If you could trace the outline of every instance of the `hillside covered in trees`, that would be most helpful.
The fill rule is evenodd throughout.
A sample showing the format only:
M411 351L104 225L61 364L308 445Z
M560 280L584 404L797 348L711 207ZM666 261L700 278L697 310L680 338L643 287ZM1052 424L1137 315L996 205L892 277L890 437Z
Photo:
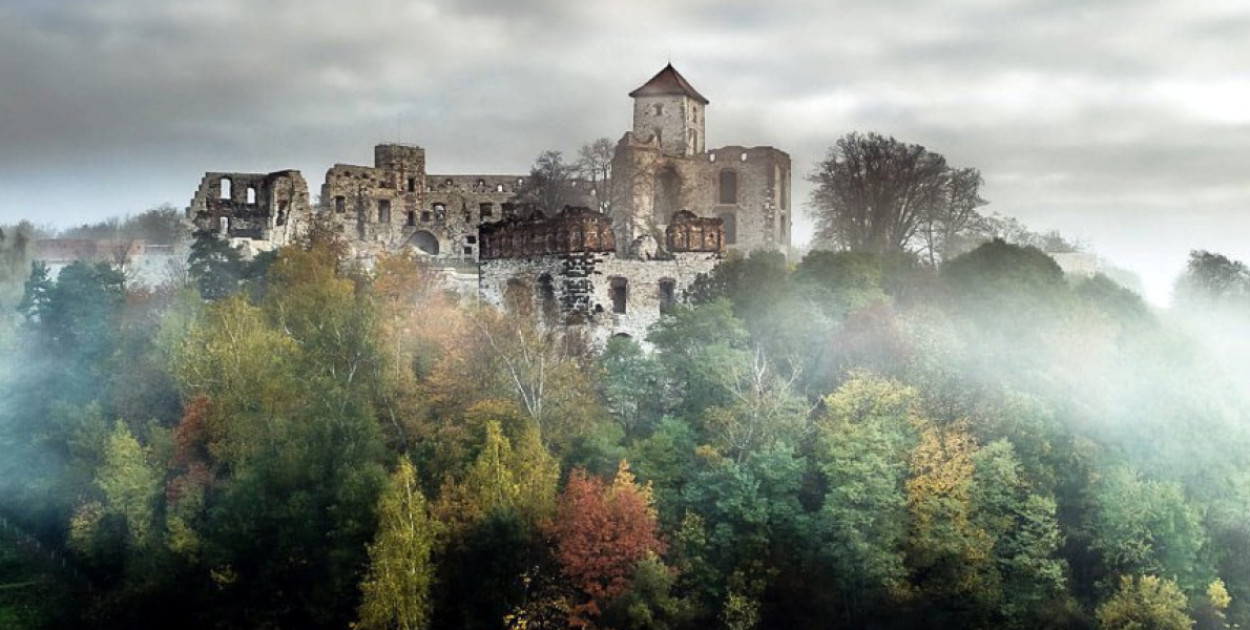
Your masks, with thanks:
M23 558L0 553L0 620L21 627L176 628L1223 628L1250 625L1250 432L1235 348L1250 328L1245 267L1212 254L1196 253L1175 310L1159 313L1105 277L1069 280L1042 251L994 240L935 269L909 256L813 252L795 264L769 253L727 259L643 339L616 338L598 353L571 327L549 325L537 304L518 298L505 313L479 308L440 291L413 257L396 254L367 271L348 266L333 235L315 230L307 243L247 262L197 240L188 285L135 290L107 266L71 265L53 277L39 266L6 293L0 385L0 538L27 541Z

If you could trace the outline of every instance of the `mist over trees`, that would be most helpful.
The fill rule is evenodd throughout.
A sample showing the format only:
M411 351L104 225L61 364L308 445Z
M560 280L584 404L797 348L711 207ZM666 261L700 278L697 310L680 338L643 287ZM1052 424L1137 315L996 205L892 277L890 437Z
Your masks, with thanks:
M0 516L66 561L42 567L51 591L2 590L29 627L220 628L251 627L486 628L513 627L686 628L700 627L1031 628L1231 627L1250 623L1250 574L1239 551L1250 545L1245 382L1182 313L1159 314L1107 278L1068 279L1041 250L995 239L935 269L914 254L814 251L793 265L775 252L728 257L643 339L618 338L597 352L572 328L548 325L531 296L514 296L508 312L484 309L444 294L414 257L397 253L367 270L352 266L335 234L319 228L304 243L246 262L200 234L187 284L130 290L108 265L77 263L54 275L39 267L17 286L0 363ZM1244 265L1197 252L1183 282L1246 331L1250 320L1233 287ZM33 550L3 568L38 564Z

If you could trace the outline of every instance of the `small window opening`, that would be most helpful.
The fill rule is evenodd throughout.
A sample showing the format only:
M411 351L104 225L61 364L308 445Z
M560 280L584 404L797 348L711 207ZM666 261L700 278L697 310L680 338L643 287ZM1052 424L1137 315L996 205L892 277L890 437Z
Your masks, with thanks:
M661 313L669 313L676 305L676 281L670 278L666 278L659 281L658 286L659 307Z
M345 210L345 196L336 196L334 199L335 212L339 213L343 213Z
M470 235L466 236L466 242L470 244L476 244L477 242L477 237L474 235Z
M416 192L416 182L415 178L407 178L407 192Z
M719 177L719 190L718 201L722 204L733 204L737 203L737 185L736 172L731 170L725 170L720 172Z
M709 162L715 162L716 160L716 153L712 152L708 154Z
M663 104L654 104L654 112L655 116L659 116L663 115Z
M493 203L480 203L479 206L479 211L480 219L483 220L493 215Z
M504 192L504 185L502 184L497 184L496 187L496 192L500 192L500 193Z
M463 254L467 256L472 256L473 254L473 247L469 246L465 246L463 249Z
M232 197L232 181L228 178L224 178L220 180L219 198L223 200L230 200Z
M246 203L251 204L255 204L257 195L256 194L256 188L252 186L248 186L246 192Z
M391 204L390 200L379 200L378 205L378 223L390 223L391 219Z
M725 231L725 243L728 245L736 244L736 216L732 213L723 213L718 216L722 221Z
M556 314L557 308L556 294L553 280L550 274L544 273L538 277L538 295L541 309L544 316L550 318Z
M406 226L416 226L416 211L408 211L406 214Z
M628 286L628 279L621 277L615 277L610 280L610 298L612 302L613 313L622 314L627 313Z
M422 211L421 216L421 223L429 223L431 220L431 213L428 211Z
M740 156L740 161L745 162L748 160L748 155L746 152L742 152Z

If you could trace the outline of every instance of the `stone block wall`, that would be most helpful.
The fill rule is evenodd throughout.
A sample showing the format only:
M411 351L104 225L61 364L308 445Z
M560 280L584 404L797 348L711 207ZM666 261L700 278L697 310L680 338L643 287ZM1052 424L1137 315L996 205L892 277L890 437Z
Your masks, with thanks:
M269 173L210 172L205 174L186 212L187 217L198 229L211 231L231 240L247 241L253 250L260 251L283 246L293 241L307 229L311 216L307 184L301 174L293 169Z
M590 338L597 347L602 347L611 336L624 334L643 342L648 329L658 321L664 309L673 304L682 303L686 292L699 274L708 274L720 259L719 254L706 252L679 253L666 260L640 260L623 257L612 251L602 252L578 252L482 260L479 266L479 297L484 302L502 309L520 299L535 312L551 314L561 324L586 327Z

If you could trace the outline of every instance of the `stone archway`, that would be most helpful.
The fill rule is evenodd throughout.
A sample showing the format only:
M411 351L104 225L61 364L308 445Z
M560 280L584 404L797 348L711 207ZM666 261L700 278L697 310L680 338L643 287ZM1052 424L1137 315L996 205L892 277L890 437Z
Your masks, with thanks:
M437 237L430 232L425 230L419 230L412 235L407 241L407 245L416 249L420 252L428 255L435 256L439 254L440 246Z

